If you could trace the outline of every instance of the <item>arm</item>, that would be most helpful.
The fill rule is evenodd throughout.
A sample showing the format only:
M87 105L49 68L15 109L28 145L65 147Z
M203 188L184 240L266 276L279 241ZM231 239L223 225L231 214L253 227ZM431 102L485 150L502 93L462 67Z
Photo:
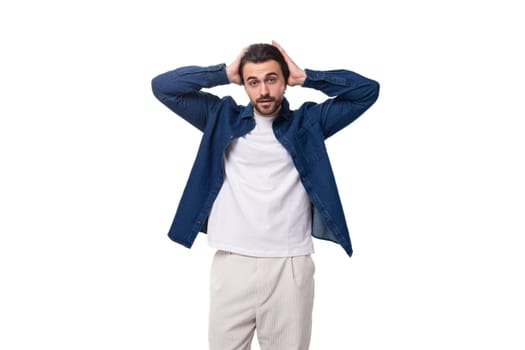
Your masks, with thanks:
M205 127L209 111L213 110L213 107L219 103L219 97L201 91L202 88L208 88L229 83L224 64L214 66L204 67L189 66L176 69L157 76L152 81L152 89L156 98L171 110L183 118L202 131Z
M319 90L329 96L335 98L327 100L323 103L314 105L310 107L310 114L318 117L325 139L351 123L367 110L377 99L379 92L379 85L377 82L350 71L345 70L325 71L303 70L295 64L279 44L274 41L271 43L280 50L284 57L290 69L290 76L288 80L288 85L293 86L300 86L312 88Z
M152 87L154 95L165 105L174 112L202 131L204 130L210 111L215 110L215 106L219 104L220 100L217 96L207 93L201 91L202 88L209 88L230 83L242 84L238 70L240 61L246 50L245 47L231 64L227 66L223 64L207 67L187 66L159 75L152 80Z
M354 121L373 105L378 98L379 90L379 83L351 71L345 70L322 71L306 70L307 76L303 86L319 90L332 98L320 104L314 105L310 110L314 115L318 115L320 124L325 138L329 137Z

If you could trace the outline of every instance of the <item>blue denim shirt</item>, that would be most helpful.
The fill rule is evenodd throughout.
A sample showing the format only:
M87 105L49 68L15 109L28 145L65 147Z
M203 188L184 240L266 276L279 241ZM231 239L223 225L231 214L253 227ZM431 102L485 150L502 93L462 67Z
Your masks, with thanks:
M347 70L317 71L307 69L303 87L316 89L331 97L322 103L306 102L296 110L290 110L288 100L284 100L280 113L273 123L274 135L291 155L304 187L312 203L312 235L317 238L337 242L350 257L353 251L343 210L325 145L324 140L351 123L367 110L378 99L379 83ZM188 66L161 74L152 80L153 93L164 105L203 132L198 152L168 235L174 241L190 248L199 232L206 232L207 218L224 181L223 155L228 145L234 140L250 132L255 126L252 105L240 106L230 96L221 98L201 90L229 83L224 64L206 67Z

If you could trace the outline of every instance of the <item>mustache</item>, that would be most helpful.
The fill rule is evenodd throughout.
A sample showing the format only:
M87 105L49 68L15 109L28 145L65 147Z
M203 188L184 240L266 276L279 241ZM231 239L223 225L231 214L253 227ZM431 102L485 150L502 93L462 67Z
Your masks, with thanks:
M261 96L255 101L258 102L274 102L275 100L275 98L270 96L271 95L263 95L265 96Z

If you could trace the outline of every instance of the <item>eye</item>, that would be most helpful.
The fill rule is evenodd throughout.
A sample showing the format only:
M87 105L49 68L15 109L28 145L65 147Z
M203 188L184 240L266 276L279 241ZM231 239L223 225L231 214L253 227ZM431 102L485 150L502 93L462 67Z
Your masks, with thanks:
M273 83L277 82L277 78L275 77L268 77L266 81L269 83L273 84Z
M256 87L258 85L258 81L254 80L251 80L247 83L252 87Z

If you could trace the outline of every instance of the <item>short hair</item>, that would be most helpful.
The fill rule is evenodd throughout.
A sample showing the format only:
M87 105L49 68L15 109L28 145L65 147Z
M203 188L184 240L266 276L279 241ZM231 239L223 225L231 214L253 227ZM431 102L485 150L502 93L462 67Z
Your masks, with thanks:
M258 63L262 63L271 60L277 61L281 68L284 77L285 83L287 82L290 74L288 66L283 56L277 47L269 44L259 43L261 44L254 44L250 45L245 53L241 59L239 67L239 74L242 82L244 85L243 67L247 62Z

